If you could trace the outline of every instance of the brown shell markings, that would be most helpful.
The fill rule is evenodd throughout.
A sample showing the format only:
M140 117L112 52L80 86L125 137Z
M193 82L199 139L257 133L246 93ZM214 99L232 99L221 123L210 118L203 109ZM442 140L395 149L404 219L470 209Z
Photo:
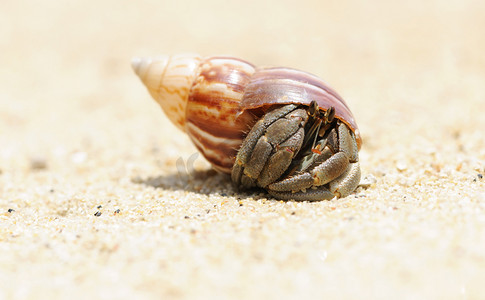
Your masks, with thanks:
M247 115L237 118L241 107L240 103L243 99L245 87L249 84L250 79L254 72L254 66L242 60L220 57L212 57L201 62L200 69L189 95L186 111L186 131L197 148L213 165L217 169L226 173L230 173L238 150L248 130L251 116Z

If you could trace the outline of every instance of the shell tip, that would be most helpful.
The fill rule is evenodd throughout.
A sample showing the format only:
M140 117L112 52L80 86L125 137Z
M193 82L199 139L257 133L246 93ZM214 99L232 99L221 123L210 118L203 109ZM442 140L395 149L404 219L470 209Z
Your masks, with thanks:
M142 63L142 58L138 57L134 57L131 61L131 65L136 74L140 75L139 74L140 72L140 68Z

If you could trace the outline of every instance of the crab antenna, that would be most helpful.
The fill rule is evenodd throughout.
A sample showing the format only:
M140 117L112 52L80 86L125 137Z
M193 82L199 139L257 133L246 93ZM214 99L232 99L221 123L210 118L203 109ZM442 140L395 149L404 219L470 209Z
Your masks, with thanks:
M319 119L318 124L315 135L313 143L311 149L314 149L316 143L317 137L318 137L321 125L322 124L321 119Z

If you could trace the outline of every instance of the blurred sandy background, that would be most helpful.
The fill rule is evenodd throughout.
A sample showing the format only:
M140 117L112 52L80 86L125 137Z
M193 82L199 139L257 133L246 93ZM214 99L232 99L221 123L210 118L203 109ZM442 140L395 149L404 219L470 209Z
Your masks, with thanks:
M485 117L485 5L483 1L243 1L21 1L0 2L0 299L79 298L119 299L210 298L289 298L306 297L342 299L483 299L485 274ZM260 194L235 193L228 179L210 170L209 165L199 156L193 166L185 162L194 157L195 147L167 120L130 68L130 57L182 52L198 52L204 55L227 54L242 57L256 64L290 66L308 71L324 78L347 100L359 124L365 142L360 155L363 174L370 186L344 199L311 203L279 202Z

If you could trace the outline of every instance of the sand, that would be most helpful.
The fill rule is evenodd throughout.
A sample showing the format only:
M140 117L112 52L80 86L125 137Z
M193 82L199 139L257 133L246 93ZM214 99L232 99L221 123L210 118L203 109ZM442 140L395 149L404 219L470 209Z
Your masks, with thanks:
M484 3L480 1L375 1L278 1L234 3L223 1L6 1L0 7L0 299L167 299L217 298L420 299L483 299L485 274L485 117L485 35ZM346 100L356 117L364 141L360 157L365 186L346 198L317 202L275 201L262 192L241 193L234 190L228 178L211 170L187 137L171 124L130 69L131 57L195 51L204 55L230 54L260 65L290 66L316 74L331 84Z

